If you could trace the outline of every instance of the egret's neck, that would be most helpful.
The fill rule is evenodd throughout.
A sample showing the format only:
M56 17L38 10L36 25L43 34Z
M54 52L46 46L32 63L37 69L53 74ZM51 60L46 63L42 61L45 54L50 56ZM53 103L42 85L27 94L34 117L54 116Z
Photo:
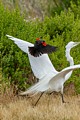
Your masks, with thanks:
M73 59L70 55L70 49L66 49L66 56L67 60L70 64L70 66L74 65L74 63ZM70 71L65 77L65 81L69 79L72 73L72 71Z
M66 57L68 62L69 60L70 66L74 65L74 63L73 59L70 55L70 49L66 49Z

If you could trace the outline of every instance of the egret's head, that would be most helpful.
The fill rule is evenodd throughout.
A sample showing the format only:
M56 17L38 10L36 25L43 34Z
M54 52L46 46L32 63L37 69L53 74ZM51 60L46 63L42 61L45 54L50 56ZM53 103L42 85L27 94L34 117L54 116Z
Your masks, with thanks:
M80 45L80 42L75 42L71 41L66 45L66 49L70 49L78 45L79 43Z

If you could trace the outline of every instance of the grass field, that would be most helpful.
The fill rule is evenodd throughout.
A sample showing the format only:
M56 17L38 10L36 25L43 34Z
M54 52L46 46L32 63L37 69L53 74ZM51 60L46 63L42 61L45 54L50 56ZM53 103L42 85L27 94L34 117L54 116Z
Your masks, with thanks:
M64 91L65 91L64 100L65 98L66 103L63 104L61 101L61 97L59 93L57 94L47 95L49 94L44 94L37 105L38 106L33 107L33 106L38 98L39 96L39 95L32 97L34 98L29 98L29 99L26 97L15 96L13 93L12 87L8 89L6 89L6 93L4 94L2 93L4 85L2 86L1 84L0 95L0 120L80 120L80 95L76 95L75 93L75 89L73 84L70 84L70 86L66 87ZM0 74L0 79L2 78Z
M11 95L6 94L1 96L0 97L0 120L80 120L80 95L74 95L76 96L68 95L64 95L64 96L66 103L63 104L61 101L61 99L60 94L54 95L53 94L51 95L44 94L40 100L36 107L33 107L33 105L36 101L39 96L39 95L36 96L32 98L27 99L26 97L18 97Z

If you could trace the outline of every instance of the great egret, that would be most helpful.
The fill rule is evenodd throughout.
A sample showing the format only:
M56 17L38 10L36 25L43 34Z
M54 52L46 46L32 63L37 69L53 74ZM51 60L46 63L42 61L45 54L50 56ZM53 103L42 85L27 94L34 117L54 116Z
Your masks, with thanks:
M29 51L31 55L35 56L33 57L38 57L43 54L47 54L46 53L48 54L53 52L57 50L56 49L57 47L49 45L43 40L42 40L38 38L37 38L33 47L29 47Z
M42 93L37 101L35 105L36 105L38 101L42 95L45 91L52 92L54 91L59 92L60 90L62 98L62 102L64 103L63 94L64 82L69 79L72 73L72 71L78 68L80 68L80 64L78 65L74 65L74 63L73 59L70 55L70 49L74 47L79 44L80 44L80 42L71 42L73 41L69 42L66 46L66 53L67 61L71 62L70 63L70 67L68 67L64 69L60 72L56 71L57 72L49 71L49 73L46 73L48 74L44 76L41 80L42 81L40 81L34 85L32 86L26 91L20 94L20 95L24 95L32 93L30 94L32 95L33 94L34 95L40 92Z
M33 56L29 54L28 47L33 47L33 44L30 43L19 39L17 38L11 37L13 36L6 35L9 39L13 40L21 50L27 53L28 53L29 59L31 66L33 72L37 79L38 78L39 80L40 81L31 87L26 91L20 94L22 95L31 94L29 93L37 94L39 92L49 91L52 92L50 91L55 91L59 92L60 90L62 97L62 102L64 102L63 95L63 85L66 80L69 79L70 75L71 77L72 71L73 70L79 68L80 68L80 65L73 66L74 64L73 58L70 55L70 49L79 44L80 42L69 42L67 46L66 47L66 55L67 59L70 63L71 67L66 68L64 69L60 72L56 71L56 70L52 64L47 54L43 54L42 56L38 57L33 57Z

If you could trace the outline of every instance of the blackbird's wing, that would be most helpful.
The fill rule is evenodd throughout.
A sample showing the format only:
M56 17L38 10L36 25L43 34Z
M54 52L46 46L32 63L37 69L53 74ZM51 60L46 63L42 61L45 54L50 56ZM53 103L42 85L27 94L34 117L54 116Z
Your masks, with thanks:
M36 49L35 47L27 47L29 48L29 52L32 56L37 57L41 56L42 52L41 54L40 49Z
M42 54L48 54L56 51L57 49L57 47L49 45L46 45L45 47L44 45L40 51Z
M57 47L49 45L44 46L40 45L37 49L34 47L29 47L29 50L30 54L34 56L34 57L38 57L42 55L43 54L48 54L56 51Z

